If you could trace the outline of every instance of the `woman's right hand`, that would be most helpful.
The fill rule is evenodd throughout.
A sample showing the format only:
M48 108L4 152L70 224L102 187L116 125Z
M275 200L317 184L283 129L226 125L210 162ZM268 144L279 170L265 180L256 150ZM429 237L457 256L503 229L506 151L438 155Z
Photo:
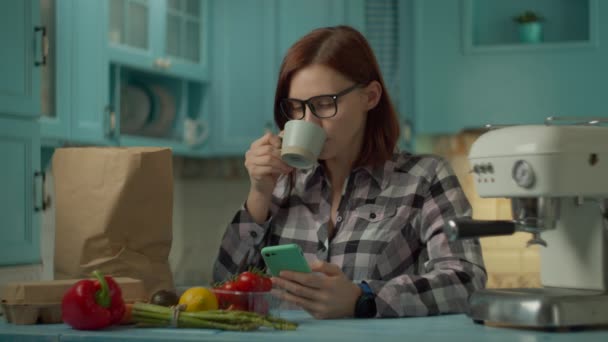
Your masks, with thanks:
M245 165L249 174L251 185L250 190L266 198L270 198L280 175L291 172L293 168L284 163L280 158L281 141L280 137L269 132L254 142L253 142L245 155Z

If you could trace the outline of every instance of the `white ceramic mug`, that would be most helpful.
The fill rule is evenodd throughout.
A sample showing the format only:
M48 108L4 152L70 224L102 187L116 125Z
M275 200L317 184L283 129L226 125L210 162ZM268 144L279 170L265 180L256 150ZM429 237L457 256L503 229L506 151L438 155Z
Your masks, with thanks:
M303 169L312 167L316 162L323 147L326 137L325 131L319 126L308 121L300 120L290 120L285 125L282 140L281 157L284 162L293 167Z
M202 121L189 118L184 119L184 130L183 134L184 142L188 145L192 147L202 144L207 138L209 133L208 125Z

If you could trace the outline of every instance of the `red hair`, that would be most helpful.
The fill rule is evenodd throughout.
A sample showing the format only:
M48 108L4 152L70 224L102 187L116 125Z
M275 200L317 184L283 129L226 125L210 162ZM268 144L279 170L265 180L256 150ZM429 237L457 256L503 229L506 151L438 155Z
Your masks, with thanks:
M356 83L366 85L373 81L379 82L382 88L381 98L376 106L370 110L367 118L364 139L359 155L353 166L380 165L391 158L399 135L399 124L396 112L388 95L377 61L369 44L363 35L353 28L346 26L336 26L316 29L298 40L288 51L282 62L277 85L274 104L274 116L275 122L279 128L283 129L287 119L282 115L279 103L281 99L288 97L289 89L293 75L300 70L314 64L320 64L331 68Z

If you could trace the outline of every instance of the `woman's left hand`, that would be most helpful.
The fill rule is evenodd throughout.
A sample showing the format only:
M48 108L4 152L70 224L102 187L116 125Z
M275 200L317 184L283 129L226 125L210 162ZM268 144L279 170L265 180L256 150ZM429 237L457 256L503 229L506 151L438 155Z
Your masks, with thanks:
M320 261L315 261L311 266L313 273L305 273L286 271L282 271L279 277L272 277L273 285L286 290L278 293L281 299L298 305L307 311L314 317L318 319L323 319L349 317L353 317L356 302L361 293L361 289L349 279L346 276L337 265L332 264Z

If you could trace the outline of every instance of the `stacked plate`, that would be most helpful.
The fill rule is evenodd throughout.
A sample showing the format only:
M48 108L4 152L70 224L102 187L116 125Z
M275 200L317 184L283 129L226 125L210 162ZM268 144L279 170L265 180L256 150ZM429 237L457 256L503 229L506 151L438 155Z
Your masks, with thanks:
M154 84L145 85L141 84L136 85L132 84L124 87L121 91L121 133L159 137L166 137L172 127L176 114L176 109L175 98L167 89L162 86Z

